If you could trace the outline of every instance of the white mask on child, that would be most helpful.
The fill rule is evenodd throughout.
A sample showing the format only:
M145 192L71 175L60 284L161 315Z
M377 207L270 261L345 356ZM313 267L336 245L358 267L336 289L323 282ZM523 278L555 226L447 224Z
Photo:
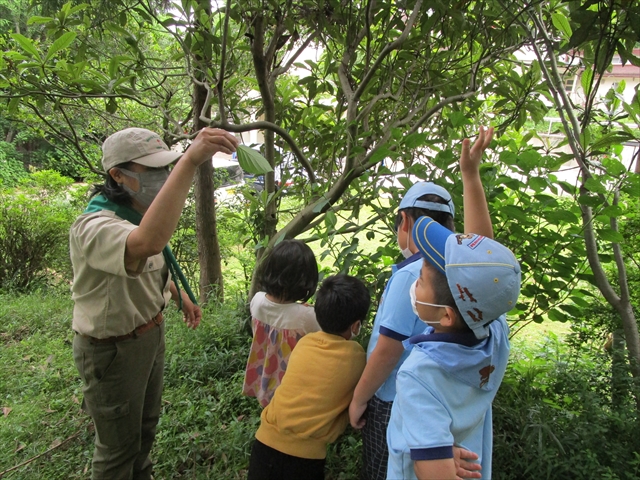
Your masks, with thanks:
M433 304L431 303L418 301L416 297L416 293L417 279L411 286L409 292L411 301L412 309L415 315L423 322L429 325L439 325L441 321L431 321L423 319L420 316L417 309L416 304L426 305L428 306L445 308L448 306L437 304Z
M359 328L358 326L357 332L353 333L355 332L351 331L351 335L350 340L352 340L359 335L359 334L361 330L362 325L360 322Z
M413 252L409 249L409 233L406 238L407 238L407 243L406 248L403 248L399 245L401 252L404 258L407 259L413 256Z

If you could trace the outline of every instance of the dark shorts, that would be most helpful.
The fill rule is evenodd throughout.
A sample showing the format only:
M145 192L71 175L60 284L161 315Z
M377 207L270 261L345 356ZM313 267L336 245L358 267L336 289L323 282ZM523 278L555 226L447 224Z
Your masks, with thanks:
M363 448L362 449L363 466L362 477L363 480L386 480L387 476L388 453L387 438L386 434L391 412L393 402L384 402L374 395L369 401L366 413L366 423L362 431Z
M313 480L324 480L324 476L325 459L309 459L288 455L272 448L262 443L256 439L252 447L248 475L247 480L292 480L296 479Z

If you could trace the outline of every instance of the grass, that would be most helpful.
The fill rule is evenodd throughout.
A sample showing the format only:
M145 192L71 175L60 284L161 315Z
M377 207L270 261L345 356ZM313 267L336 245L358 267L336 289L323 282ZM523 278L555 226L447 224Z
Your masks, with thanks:
M6 371L0 378L0 403L5 414L0 419L0 442L3 454L0 458L0 478L30 479L84 479L89 475L93 445L93 430L89 417L81 411L81 383L72 358L71 329L72 303L67 292L41 293L21 296L0 295L0 363ZM202 325L195 332L184 327L174 307L167 314L165 384L163 399L163 410L153 451L155 479L245 479L251 443L259 422L260 409L255 399L240 395L250 340L236 305L207 305ZM358 478L360 437L351 433L332 446L328 458L329 480Z
M0 377L0 405L4 408L0 421L0 478L25 480L48 479L85 479L89 476L93 443L91 419L81 411L81 383L72 359L71 328L72 303L67 292L60 289L20 296L0 295L0 363L5 370ZM230 301L225 304L212 304L205 307L203 323L195 332L184 327L174 307L167 312L167 345L163 410L153 451L156 479L245 479L251 443L259 422L260 408L255 400L241 395L244 368L250 342L239 304ZM584 364L585 381L573 381L583 392L556 392L549 385L568 386L573 373L560 381L549 376L551 372L570 364L561 354L562 330L567 330L566 324L529 325L516 337L510 363L510 372L496 400L496 449L518 449L533 452L525 463L527 470L538 471L537 462L558 466L554 444L543 444L547 456L538 460L534 453L541 446L525 434L545 411L542 427L557 436L563 435L563 444L566 449L590 427L584 421L556 427L556 423L576 415L583 401L579 394L590 400L606 383L601 367L594 369ZM330 446L327 459L327 480L347 480L359 478L361 440L358 433L349 429L335 444ZM533 478L529 475L518 476L524 467L502 451L495 454L494 470L511 473L503 478ZM595 403L588 420L598 413L601 428L617 431L622 428L605 415L609 410ZM615 462L627 437L622 435L611 452L603 454L597 465ZM640 456L635 463L629 461L631 476L640 463ZM359 341L365 345L368 339L365 331ZM523 375L533 383L529 386L521 380ZM543 478L564 478L548 474ZM633 478L613 475L606 478ZM536 403L543 393L542 404ZM590 478L579 474L575 478Z
M68 292L59 290L20 296L0 295L0 363L5 371L0 377L0 401L4 414L0 421L0 444L4 453L0 458L0 478L33 479L84 479L89 475L93 446L93 431L89 417L81 411L81 384L72 357L71 302ZM251 443L259 422L260 410L255 400L241 395L244 368L250 342L238 305L228 304L206 306L203 324L195 331L185 328L173 306L167 313L167 346L163 411L153 452L156 479L189 478L241 479L245 477ZM361 442L359 434L350 430L330 449L327 461L328 479L354 479L358 477ZM25 463L2 477L1 473ZM360 341L366 345L367 339L364 333Z

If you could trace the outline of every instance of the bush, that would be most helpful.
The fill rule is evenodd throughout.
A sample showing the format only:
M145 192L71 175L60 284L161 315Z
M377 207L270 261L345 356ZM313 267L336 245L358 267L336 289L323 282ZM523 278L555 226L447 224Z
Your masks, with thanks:
M0 198L0 288L7 290L25 290L32 289L51 279L70 280L71 274L68 245L68 231L75 217L80 211L76 200L69 190L72 181L52 171L31 173L17 188L4 189Z
M0 188L5 187L5 188L14 186L22 179L28 175L17 151L12 143L0 141Z
M640 473L640 439L637 435L638 417L635 405L629 396L626 402L613 404L611 396L611 358L606 352L575 346L568 348L551 338L545 345L537 345L530 350L516 349L501 388L494 403L493 477L497 480L516 479L590 479L595 478L618 479L637 479Z

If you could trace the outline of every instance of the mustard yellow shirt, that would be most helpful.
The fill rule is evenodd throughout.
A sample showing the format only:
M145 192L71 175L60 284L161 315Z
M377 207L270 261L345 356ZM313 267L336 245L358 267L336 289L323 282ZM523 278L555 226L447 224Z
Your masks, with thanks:
M288 366L280 385L276 390L271 401L261 414L261 424L255 436L260 442L288 455L310 459L322 459L326 457L326 445L336 440L344 431L348 423L348 414L347 409L351 401L355 387L365 367L365 351L356 341L349 341L340 336L319 332L308 334L301 338L291 354Z
M138 272L129 272L125 267L125 249L127 237L137 226L116 216L113 211L104 210L95 213L83 214L75 221L70 230L70 253L74 275L74 281L71 289L74 302L73 321L73 329L79 333L98 338L104 338L127 334L150 320L167 305L171 297L170 290L170 278L162 253L147 258L145 262L140 262Z

